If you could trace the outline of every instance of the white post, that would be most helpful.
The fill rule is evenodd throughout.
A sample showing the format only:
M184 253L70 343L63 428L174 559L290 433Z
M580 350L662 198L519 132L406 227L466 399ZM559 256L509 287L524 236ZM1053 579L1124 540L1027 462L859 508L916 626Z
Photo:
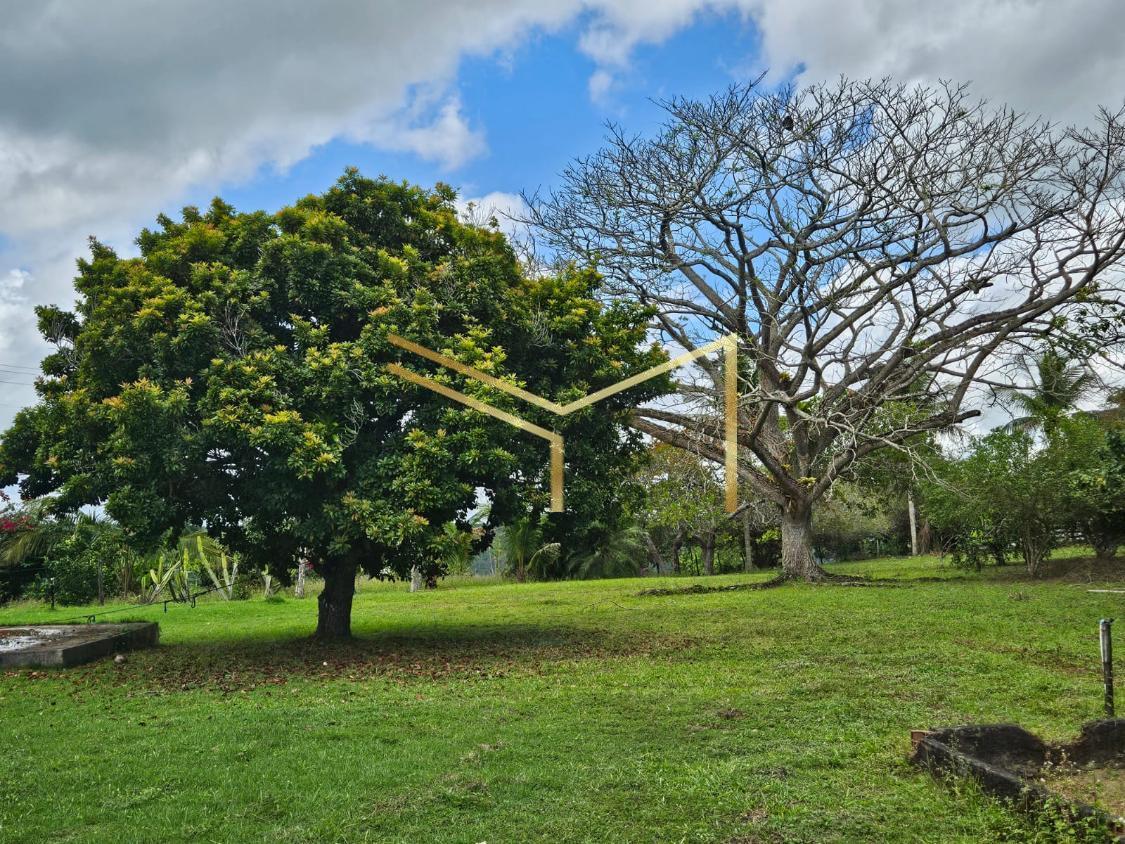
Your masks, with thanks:
M305 592L306 562L303 558L298 560L298 569L297 578L294 590L294 596L297 598L305 598Z
M416 565L411 568L411 580L410 591L411 593L421 591L423 587L422 574L419 566Z
M750 510L748 506L743 513L742 523L743 531L744 557L744 571L749 572L754 571L753 546L750 518Z
M908 495L908 507L911 542L911 556L917 556L919 552L918 545L918 539L916 517L916 512L913 493L911 491Z

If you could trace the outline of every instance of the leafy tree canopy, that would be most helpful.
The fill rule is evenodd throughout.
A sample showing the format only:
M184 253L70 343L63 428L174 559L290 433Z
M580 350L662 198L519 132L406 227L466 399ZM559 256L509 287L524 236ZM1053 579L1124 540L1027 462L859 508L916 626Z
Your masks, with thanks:
M569 401L663 360L655 348L641 352L648 313L639 307L598 305L598 275L569 269L548 277L526 278L501 232L459 221L449 187L426 190L348 171L332 189L274 213L239 213L217 198L205 212L186 207L179 222L161 215L158 228L139 234L140 257L123 258L97 240L79 267L76 308L40 307L39 328L57 349L43 361L39 404L20 413L0 444L0 483L19 481L25 498L52 494L60 511L101 503L139 545L158 546L190 524L200 524L254 566L286 578L299 557L307 557L327 581L320 602L320 635L348 635L354 572L401 575L442 555L445 524L465 522L482 488L490 499L494 524L548 504L547 455L544 443L387 372L391 359L422 371L426 363L401 352L386 339L393 331L558 401ZM637 450L636 436L621 435L622 408L658 393L667 385L658 379L563 420L545 419L496 390L430 366L428 375L565 434L568 440L567 475L598 486Z

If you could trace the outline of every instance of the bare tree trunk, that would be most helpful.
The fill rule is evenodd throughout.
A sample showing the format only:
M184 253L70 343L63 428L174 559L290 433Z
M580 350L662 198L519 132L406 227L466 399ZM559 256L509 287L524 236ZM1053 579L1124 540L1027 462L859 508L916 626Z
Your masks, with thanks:
M1028 574L1032 576L1038 576L1042 563L1046 557L1048 549L1036 534L1034 526L1026 526L1021 532L1021 550Z
M910 528L911 548L911 556L918 556L919 552L918 534L917 525L915 503L912 490L908 495L908 511Z
M742 522L743 532L744 558L744 572L752 572L755 568L753 556L753 542L749 509L743 512Z
M423 581L421 568L416 565L411 568L410 575L411 579L409 592L413 593L423 590Z
M811 532L812 511L810 505L803 502L791 501L783 508L782 519L782 576L786 578L813 581L823 580L827 574L815 561L812 553Z
M927 518L923 518L921 527L919 533L919 549L922 554L927 554L931 552L933 545L933 532L930 524ZM943 554L944 548L939 550Z
M1118 546L1117 543L1107 540L1103 540L1092 544L1095 551L1095 559L1101 562L1105 562L1112 561L1116 556Z
M356 564L349 560L335 560L324 567L324 587L318 598L318 622L315 636L326 640L347 639L351 637L350 625L352 604L355 588Z
M672 543L671 564L673 574L678 574L681 570L681 560L682 538L677 536Z
M706 533L701 538L701 546L702 562L704 569L706 575L714 575L714 549L715 539L713 533Z
M1097 529L1095 525L1087 523L1081 530L1082 536L1094 550L1096 560L1100 562L1108 562L1115 558L1119 544L1116 538L1105 532Z
M645 531L645 542L649 554L650 560L655 567L658 574L665 574L667 565L658 547L650 535Z
M297 598L305 598L306 571L307 563L303 558L298 560L298 569L296 582L293 595Z

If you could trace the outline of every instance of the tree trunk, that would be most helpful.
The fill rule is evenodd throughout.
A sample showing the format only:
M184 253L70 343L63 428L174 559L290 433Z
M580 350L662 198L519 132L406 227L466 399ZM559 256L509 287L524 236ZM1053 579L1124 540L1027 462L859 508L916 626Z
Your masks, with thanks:
M1108 562L1113 560L1116 556L1118 546L1116 542L1105 540L1094 544L1095 556L1096 560L1100 562Z
M701 536L701 546L702 562L705 574L710 575L714 575L714 547L715 541L713 532Z
M749 508L743 512L742 524L743 530L744 562L744 572L751 572L755 569L753 554L753 541Z
M672 544L671 557L672 574L678 574L681 569L681 558L682 540L678 535Z
M656 573L662 575L667 573L667 565L659 548L646 530L645 535L645 542L651 563L656 568Z
M416 565L411 567L410 576L411 579L409 592L413 593L423 590L423 581L421 568Z
M785 578L815 581L824 579L827 573L815 562L812 552L811 537L812 510L809 504L790 500L783 509L782 518L782 574Z
M911 556L916 557L919 553L919 548L917 524L915 503L913 492L908 493L908 510L910 530L911 548Z
M1094 526L1086 525L1082 531L1083 536L1095 552L1095 559L1100 562L1108 562L1115 558L1119 546L1116 537Z
M933 532L928 519L924 517L919 532L919 553L926 554L930 553L933 545Z
M1006 543L1002 541L993 541L988 544L989 551L992 555L996 565L1002 567L1007 565L1007 554L1008 548Z
M318 622L316 632L316 638L327 640L346 639L351 637L350 627L352 602L355 590L356 566L354 562L334 561L324 567L324 587L318 598Z
M1042 529L1038 530L1036 525L1025 525L1021 533L1021 550L1028 574L1033 577L1038 576L1042 564L1047 555L1049 549L1042 536Z

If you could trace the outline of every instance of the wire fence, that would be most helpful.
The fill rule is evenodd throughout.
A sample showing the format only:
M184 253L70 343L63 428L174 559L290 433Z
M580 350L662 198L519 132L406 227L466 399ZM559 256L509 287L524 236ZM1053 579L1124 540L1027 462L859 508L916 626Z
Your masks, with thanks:
M131 604L118 608L90 613L84 613L61 621L66 621L84 618L87 623L94 623L97 616L111 615L143 608L154 607L163 604L163 613L167 613L169 604L180 604L195 607L198 598L219 591L228 590L232 587L226 585L218 585L192 592L181 598L174 597L161 600L153 600Z
M77 621L84 621L88 623L94 623L98 617L113 615L127 612L153 608L162 605L164 614L168 612L169 605L187 605L194 609L198 598L215 592L229 589L228 585L218 585L192 592L182 597L172 597L134 603L119 607L91 612L86 612L51 621L55 623L67 623Z

